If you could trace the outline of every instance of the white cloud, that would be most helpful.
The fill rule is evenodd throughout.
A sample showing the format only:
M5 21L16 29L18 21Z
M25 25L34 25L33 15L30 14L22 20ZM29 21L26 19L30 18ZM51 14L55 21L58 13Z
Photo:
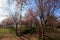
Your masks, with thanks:
M2 21L8 17L0 17L0 25Z
M1 22L1 21L5 19L6 18L5 15L8 15L8 11L6 9L8 6L8 0L0 0L0 24Z
M0 7L7 7L8 5L7 0L0 0Z

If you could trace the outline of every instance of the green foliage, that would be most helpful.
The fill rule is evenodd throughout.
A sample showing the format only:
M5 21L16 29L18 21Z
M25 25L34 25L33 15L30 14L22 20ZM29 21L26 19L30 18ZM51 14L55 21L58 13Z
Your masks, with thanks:
M22 27L24 28L20 28L20 35L25 34L31 33L30 34L36 33L36 28L34 27Z
M36 32L36 29L32 27L32 28L27 29L22 32L22 34L24 34L31 33L31 34Z

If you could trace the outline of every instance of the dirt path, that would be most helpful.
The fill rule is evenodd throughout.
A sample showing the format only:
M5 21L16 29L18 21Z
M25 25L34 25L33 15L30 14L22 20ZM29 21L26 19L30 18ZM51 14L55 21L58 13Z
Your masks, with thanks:
M29 40L29 37L31 37L31 39L30 40L36 40L38 39L34 37L36 36L24 35L26 36L21 36L20 38L13 34L4 34L0 36L0 40Z
M16 36L17 35L9 34L5 34L0 36L0 40L22 40Z

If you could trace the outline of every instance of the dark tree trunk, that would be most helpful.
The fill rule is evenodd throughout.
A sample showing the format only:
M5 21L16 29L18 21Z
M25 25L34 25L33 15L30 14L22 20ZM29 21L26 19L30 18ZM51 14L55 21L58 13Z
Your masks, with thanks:
M18 27L16 23L16 34L18 37Z

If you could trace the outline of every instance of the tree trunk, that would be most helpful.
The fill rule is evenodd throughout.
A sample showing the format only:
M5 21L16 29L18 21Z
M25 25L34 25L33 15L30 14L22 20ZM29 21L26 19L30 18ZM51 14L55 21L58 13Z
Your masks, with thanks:
M40 26L41 30L39 28L39 38L40 36L42 40L45 40L45 24L43 24L43 20L41 18L41 22Z
M16 34L18 37L18 27L16 23Z
M56 26L53 26L54 32L56 32Z

